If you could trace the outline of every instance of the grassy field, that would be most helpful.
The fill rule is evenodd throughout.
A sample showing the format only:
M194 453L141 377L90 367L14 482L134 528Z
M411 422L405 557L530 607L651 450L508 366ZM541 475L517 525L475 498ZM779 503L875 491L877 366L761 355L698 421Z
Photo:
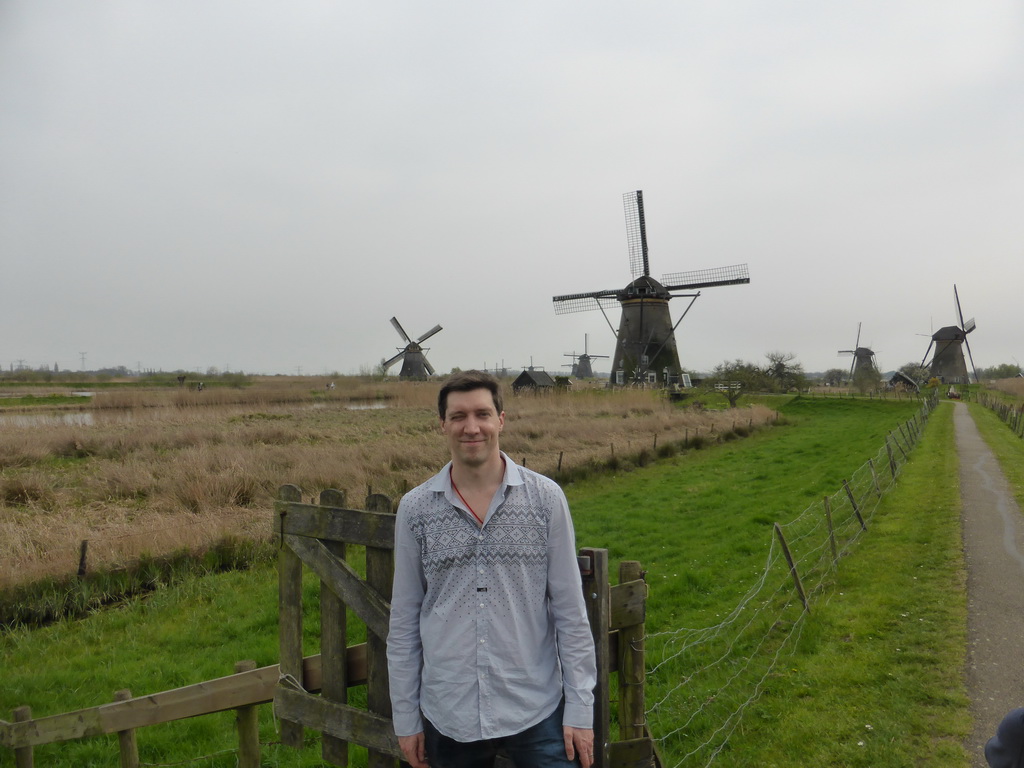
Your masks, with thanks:
M813 605L795 650L752 705L714 763L723 766L900 766L921 764L966 767L960 744L968 726L962 684L964 605L950 408L943 405L933 416L923 442L903 472L899 486L877 509L870 530L841 562L834 584ZM782 405L783 423L769 430L567 485L580 546L607 547L613 560L639 559L652 589L647 631L653 636L685 626L702 626L732 608L763 567L774 521L786 522L831 492L882 445L887 433L918 409L914 403L797 399ZM276 578L271 568L254 568L190 581L89 617L36 630L15 630L0 636L5 675L0 690L0 712L29 703L37 716L100 704L124 686L139 695L227 674L237 659L253 658L261 665L276 663ZM231 749L231 714L146 729L139 736L142 762L168 763ZM59 766L111 765L117 748L112 737L37 749L37 764ZM275 725L266 706L260 716L265 766L319 766L316 743L298 753L276 745ZM307 653L317 652L316 584L308 581ZM648 676L649 701L658 700L679 681L662 671ZM683 764L687 734L662 743L669 766ZM656 735L672 727L674 700L650 716ZM198 764L233 767L235 754L223 753ZM14 765L11 756L0 753L0 765Z
M211 387L201 392L180 388L97 391L87 406L54 410L0 408L0 589L53 576L71 576L77 571L81 541L87 540L89 569L119 567L144 559L186 550L199 551L225 539L265 540L271 530L270 506L281 484L297 484L308 499L327 487L345 490L357 500L371 490L394 496L428 478L446 459L437 431L435 383L348 381L334 390L312 389L308 380L287 382L271 379L245 388ZM581 477L613 458L625 464L691 438L754 428L775 417L770 409L757 405L732 412L676 406L652 391L593 391L507 398L506 451L538 471Z

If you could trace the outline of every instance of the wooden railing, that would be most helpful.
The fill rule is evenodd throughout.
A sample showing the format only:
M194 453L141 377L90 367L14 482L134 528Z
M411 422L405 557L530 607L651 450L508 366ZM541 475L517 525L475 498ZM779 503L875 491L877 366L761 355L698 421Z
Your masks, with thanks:
M282 742L301 748L304 727L321 732L323 760L334 765L348 765L348 744L357 744L369 749L371 767L394 766L399 753L390 718L385 651L393 560L394 522L391 501L381 496L369 496L364 510L345 509L343 493L325 490L317 504L302 504L297 487L283 486L276 504L275 532L281 537L280 587L281 663L256 669L253 662L238 662L235 674L168 691L134 697L126 690L116 692L113 703L35 719L27 706L14 710L12 723L0 720L0 746L14 751L16 768L32 768L35 746L118 733L121 768L138 768L136 729L231 710L237 710L239 768L258 768L261 761L254 707L271 702L280 721ZM597 652L598 681L595 691L595 767L600 768L645 768L662 764L646 725L644 702L644 623L648 590L638 563L626 561L620 565L618 586L609 583L607 550L584 548L579 553L584 594ZM321 655L301 656L302 621L301 580L304 563L320 576ZM347 646L346 609L354 611L367 625L368 643ZM366 579L357 574L345 560L347 545L366 546ZM347 704L348 688L366 685L367 710ZM611 740L612 703L617 698L618 740Z

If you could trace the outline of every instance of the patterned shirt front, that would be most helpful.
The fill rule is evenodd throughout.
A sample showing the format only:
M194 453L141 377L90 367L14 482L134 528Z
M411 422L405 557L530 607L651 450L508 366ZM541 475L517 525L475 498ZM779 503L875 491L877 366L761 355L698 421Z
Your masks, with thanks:
M444 735L464 743L520 733L550 715L565 696L564 725L591 729L596 666L577 563L573 526L564 494L553 480L519 466L502 453L506 465L503 479L480 528L451 486L450 464L432 479L405 495L399 505L395 546L396 561L388 651L393 716L396 735L407 736L422 731L424 716Z

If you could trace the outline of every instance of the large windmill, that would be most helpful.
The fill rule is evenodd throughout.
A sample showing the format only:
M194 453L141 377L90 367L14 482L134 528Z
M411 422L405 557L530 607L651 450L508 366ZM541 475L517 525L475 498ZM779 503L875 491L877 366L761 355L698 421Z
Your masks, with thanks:
M878 370L875 360L875 354L869 347L860 347L859 342L861 331L861 323L858 323L858 330L854 348L849 350L839 350L838 355L849 354L853 356L850 371L850 381L856 379L861 372L876 374Z
M588 349L588 334L585 334L585 352L578 356L574 353L565 355L570 357L574 360L571 364L571 375L576 378L594 378L591 362L594 359L610 357L606 355L590 355Z
M921 365L929 367L929 377L938 378L946 384L965 384L970 382L962 347L966 347L976 383L978 379L967 336L977 328L974 317L964 322L956 287L954 284L954 297L959 325L946 326L933 333ZM930 362L926 362L934 346L935 350Z
M623 194L630 265L633 280L625 288L555 296L553 300L556 315L596 309L601 310L617 339L612 365L612 382L616 384L673 384L679 380L681 369L674 332L700 293L678 293L702 288L750 283L747 264L664 275L660 282L650 276L642 190ZM669 299L682 296L690 298L690 302L674 325L668 307ZM613 328L606 311L614 307L614 301L622 307L618 332Z
M403 361L402 367L399 374L399 379L407 379L424 380L436 373L426 357L421 343L442 330L442 325L436 325L414 341L408 336L396 318L392 317L390 321L398 333L406 344L397 355L382 363L382 367L385 371L399 360Z

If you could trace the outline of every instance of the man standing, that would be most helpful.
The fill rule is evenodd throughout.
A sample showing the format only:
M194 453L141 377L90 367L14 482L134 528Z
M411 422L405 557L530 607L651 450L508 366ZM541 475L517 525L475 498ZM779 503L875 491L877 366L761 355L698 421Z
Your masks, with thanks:
M453 375L441 388L437 402L441 427L452 458L441 472L403 497L398 510L395 549L395 576L387 651L394 725L404 759L414 768L483 768L494 764L495 750L502 747L519 768L580 765L589 768L593 762L593 690L596 680L594 649L583 599L572 523L565 496L554 481L515 464L498 448L505 417L498 380L485 372L469 371Z

